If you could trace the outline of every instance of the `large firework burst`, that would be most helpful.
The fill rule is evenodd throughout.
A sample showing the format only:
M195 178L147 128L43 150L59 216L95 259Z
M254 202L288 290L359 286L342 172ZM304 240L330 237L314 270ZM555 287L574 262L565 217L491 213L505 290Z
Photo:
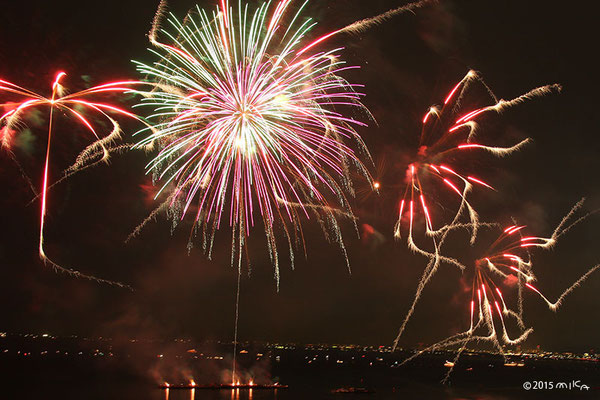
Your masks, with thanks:
M309 18L301 18L302 6L287 22L286 13L292 2L288 0L274 4L264 3L254 11L241 2L234 9L224 0L212 14L197 7L181 22L171 14L168 20L170 29L160 30L171 44L157 41L158 25L164 6L160 9L149 37L158 50L153 52L159 59L152 65L136 62L138 69L157 85L155 90L140 93L145 97L140 105L153 109L154 132L138 142L137 147L158 146L158 154L146 167L162 185L160 192L169 190L168 199L163 205L176 222L194 208L195 218L194 229L201 232L204 249L210 254L214 237L226 215L233 230L232 255L236 255L239 268L246 240L257 219L262 220L277 281L279 274L276 229L280 229L286 237L293 263L293 246L304 243L300 219L313 217L320 223L327 238L336 241L345 253L337 218L342 216L354 219L348 198L353 192L348 170L357 169L369 180L368 173L359 158L359 153L367 154L363 142L353 127L365 124L341 113L341 108L363 110L356 88L338 75L349 66L338 58L339 49L310 53L302 43L315 23Z

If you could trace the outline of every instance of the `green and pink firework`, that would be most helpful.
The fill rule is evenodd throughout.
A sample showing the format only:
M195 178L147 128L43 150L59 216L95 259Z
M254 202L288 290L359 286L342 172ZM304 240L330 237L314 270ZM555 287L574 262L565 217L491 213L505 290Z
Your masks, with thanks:
M158 60L152 65L136 62L138 70L157 86L154 90L143 92L141 106L154 109L150 119L154 129L136 144L140 148L158 148L158 153L146 167L161 184L161 191L170 194L163 206L176 221L191 213L195 215L194 229L202 232L204 249L210 254L215 234L225 221L233 230L233 253L239 267L246 240L257 220L262 222L277 280L279 276L276 229L284 233L293 263L293 248L304 245L301 219L313 218L320 224L327 238L338 243L345 254L338 218L343 217L355 221L349 200L353 193L349 172L354 169L371 179L360 158L369 154L354 127L365 125L348 114L365 111L356 88L339 75L345 70L352 68L339 59L340 48L325 50L306 40L315 22L300 15L305 4L292 13L291 0L260 4L255 11L241 2L233 8L224 0L212 14L197 7L181 22L172 15L167 19L169 27L159 31L158 25L165 8L160 7L150 37ZM166 37L168 44L158 41L157 34Z

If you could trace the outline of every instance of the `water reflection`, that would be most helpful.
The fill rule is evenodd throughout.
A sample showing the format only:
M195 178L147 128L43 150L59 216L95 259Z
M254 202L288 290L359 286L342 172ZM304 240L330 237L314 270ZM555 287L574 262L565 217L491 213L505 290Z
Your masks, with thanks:
M238 389L231 389L230 394L230 400L254 400L255 396L255 390L251 388L247 389L242 389L236 388ZM265 391L263 394L266 396L258 396L258 399L270 399L277 400L277 389L271 392L273 394L269 394L270 391ZM221 398L226 397L222 396Z
M271 390L262 391L250 388L246 389L240 389L240 388L225 390L203 390L196 388L192 388L174 391L168 388L163 389L164 394L162 397L163 400L196 400L196 398L204 400L278 400L277 389L270 391Z

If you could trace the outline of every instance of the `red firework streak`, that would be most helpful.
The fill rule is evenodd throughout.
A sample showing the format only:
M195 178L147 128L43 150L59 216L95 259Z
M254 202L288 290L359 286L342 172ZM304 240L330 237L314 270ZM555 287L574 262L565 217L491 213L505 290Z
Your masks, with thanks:
M526 330L518 339L512 340L507 334L504 317L509 316L515 317L519 325L523 328L522 313L521 288L526 287L534 291L550 304L546 298L529 283L536 280L532 270L532 264L528 250L531 247L549 247L554 243L554 239L529 236L524 238L521 233L525 226L512 225L506 228L485 252L485 256L475 261L475 265L470 306L470 332L483 321L487 324L490 330L490 334L495 336L494 315L498 316L502 326L502 336L504 341L509 344L515 344L525 339L531 330ZM495 282L494 278L503 278L505 283L518 287L519 293L519 303L518 312L508 307L500 285ZM475 313L478 309L478 319L475 323Z
M487 326L489 336L482 338L493 342L497 348L501 351L498 334L495 326L500 323L502 340L507 344L517 344L526 339L533 329L526 329L523 318L522 290L528 290L539 296L552 311L557 311L565 297L576 288L594 272L599 269L600 264L591 268L561 294L555 302L551 302L542 292L533 285L536 278L533 272L533 265L528 249L537 248L548 249L554 246L560 236L567 232L570 228L586 218L590 213L565 226L569 219L581 206L581 200L563 220L549 238L521 235L526 226L512 225L506 228L485 252L485 256L475 261L470 307L470 329L466 332L470 337L478 327ZM518 288L518 304L517 309L509 307L501 286L496 281L503 278L503 286L512 286ZM511 339L508 334L505 322L506 318L514 318L522 331L517 338Z
M557 311L565 298L593 273L600 269L600 263L594 266L562 292L555 302L550 302L533 283L536 279L533 273L533 263L528 250L536 248L550 249L557 243L558 239L573 227L600 210L595 210L573 220L575 214L582 206L585 200L581 199L562 220L550 237L523 236L525 226L513 225L507 227L474 264L471 289L471 300L469 304L470 325L468 330L451 336L429 346L403 361L403 364L426 352L459 346L453 362L449 363L450 368L442 381L447 381L454 366L469 343L487 342L494 346L499 354L504 354L503 344L514 345L523 342L534 329L526 327L523 317L523 291L530 291L540 297L552 311ZM511 319L516 322L516 337L512 338L508 335L507 322ZM507 286L518 293L518 300L507 298L504 290ZM396 344L401 334L402 330L396 340Z
M481 118L486 114L499 112L522 103L560 90L561 86L556 84L539 87L509 101L498 100L487 86L474 71L469 71L463 79L454 86L444 100L443 105L431 107L422 120L422 126L417 157L407 168L404 192L399 204L399 215L395 228L395 238L406 236L409 249L425 257L429 260L418 286L411 306L404 319L393 345L397 345L412 315L425 287L435 274L441 263L453 264L464 271L468 268L457 260L443 255L442 248L445 240L450 232L460 228L468 228L471 232L471 245L475 242L479 227L493 225L480 223L478 214L468 200L468 194L475 187L481 187L486 190L494 190L492 186L476 175L465 171L473 164L468 162L473 152L488 152L496 156L502 157L518 150L529 142L528 138L510 147L497 147L475 141ZM493 101L492 105L466 110L462 108L462 101L472 81L478 81L487 92ZM431 250L425 249L416 244L413 237L414 222L422 220L426 236L430 238L433 246ZM458 198L459 205L455 208L447 199ZM463 156L460 164L454 165L458 155ZM485 313L489 313L489 307L483 307ZM485 298L489 291L481 294Z
M474 242L478 225L478 215L467 199L468 194L475 185L490 190L495 189L477 176L463 171L468 164L456 166L450 164L455 157L476 150L489 152L500 157L518 150L531 140L526 139L510 147L498 147L474 142L478 126L477 120L485 114L492 112L497 113L504 109L521 103L532 98L544 95L552 91L560 91L560 85L551 85L540 87L510 101L497 100L475 71L469 71L464 78L452 88L441 106L432 106L423 118L417 159L409 165L406 173L405 190L399 205L399 215L394 234L398 238L402 237L403 226L408 225L408 236L410 247L419 252L412 239L412 234L417 212L423 216L426 235L435 237L455 225L464 213L468 213L473 232L471 242ZM430 186L436 182L459 200L460 206L449 220L435 223L431 204L442 203L440 196L432 194L439 191ZM473 81L479 81L485 88L495 104L466 111L461 109L461 102L468 88ZM438 208L452 208L444 204ZM438 220L445 219L438 215Z
M93 136L95 141L80 154L85 154L91 150L103 150L105 160L109 155L106 146L120 137L120 129L118 124L108 113L129 117L141 121L139 117L114 105L87 100L90 96L108 93L121 93L131 90L131 85L141 83L134 81L121 81L104 84L70 94L64 94L64 88L60 81L66 76L66 72L58 72L52 84L52 89L50 97L46 97L6 81L0 79L0 90L24 97L22 101L15 103L15 107L0 116L0 126L3 131L10 131L17 128L21 115L27 111L35 107L45 106L49 108L49 120L46 152L41 189L40 223L39 238L39 256L44 263L48 263L58 270L72 274L100 281L121 285L121 284L84 275L77 271L62 267L51 260L46 255L44 249L44 230L47 207L47 195L49 183L49 172L53 133L53 122L56 111L61 111L85 127ZM94 112L110 121L113 127L112 131L108 136L100 137L90 120L79 111L83 108Z
M523 326L522 319L522 310L521 289L526 288L540 296L551 310L556 311L560 306L563 299L592 273L598 269L598 265L590 269L572 285L560 295L556 302L552 302L538 289L531 284L537 279L532 270L532 262L529 255L529 249L534 248L548 249L555 245L557 239L565 233L573 226L586 218L590 213L572 223L565 228L566 223L576 210L580 208L583 201L580 201L571 211L554 232L550 238L530 236L522 236L521 232L526 227L514 225L507 227L485 253L487 255L475 261L475 273L472 286L471 315L471 329L473 329L475 304L477 301L480 320L486 307L490 309L489 318L492 319L491 304L495 308L505 331L503 315L513 315L517 317L519 325ZM508 308L501 290L493 280L494 276L503 278L507 282L513 282L518 283L519 295L519 310L518 314ZM504 340L508 343L513 343L504 332Z

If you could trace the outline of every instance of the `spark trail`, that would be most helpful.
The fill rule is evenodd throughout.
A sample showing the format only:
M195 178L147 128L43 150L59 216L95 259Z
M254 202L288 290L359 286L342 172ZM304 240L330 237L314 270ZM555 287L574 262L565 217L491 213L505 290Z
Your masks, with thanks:
M152 109L153 131L137 143L138 148L156 147L158 154L147 164L147 170L162 186L158 193L169 192L168 199L135 229L133 236L161 210L166 210L175 225L191 212L196 214L190 234L190 244L197 232L202 236L202 247L210 258L216 234L227 220L232 233L231 247L232 265L237 265L236 324L234 342L234 381L242 253L247 251L247 240L257 221L262 222L276 282L279 287L279 231L286 243L293 268L295 247L304 247L303 219L313 219L321 228L326 239L337 243L349 265L338 219L348 219L358 232L350 200L354 195L351 172L356 171L371 183L371 178L361 159L371 159L355 127L366 125L346 114L354 110L364 112L357 85L349 83L339 75L350 68L339 56L340 48L315 50L330 34L309 43L305 40L316 23L311 18L300 18L306 2L288 17L291 0L262 3L254 9L240 1L236 7L223 0L212 13L196 7L181 21L170 13L163 25L167 2L162 0L148 35L158 61L151 65L136 62L138 71L152 81L154 88L148 91L137 91L144 97L139 106Z
M379 25L393 17L408 12L413 12L418 9L437 2L437 0L424 0L411 3L390 10L377 16L360 20L353 23L345 27L327 34L315 40L299 51L299 55L332 37L342 33L355 34L361 33L375 26Z
M442 106L432 106L425 115L422 122L418 152L413 162L409 164L406 173L403 195L399 205L399 214L395 229L395 236L400 239L407 224L409 247L416 252L423 251L412 241L416 215L420 212L423 217L423 227L427 236L435 238L441 235L454 224L459 222L462 214L468 214L468 222L472 227L471 242L475 240L478 227L478 214L468 200L469 193L476 187L494 191L493 187L474 174L470 159L474 158L472 152L488 152L500 158L520 150L531 140L528 138L508 147L489 145L475 140L479 134L480 126L478 120L491 113L498 113L532 99L560 90L560 86L555 84L537 88L510 101L497 100L495 96L475 71L469 71L461 81L455 85L446 97ZM469 87L474 82L480 82L486 89L495 104L471 110L462 110L461 101L468 93ZM434 221L435 214L442 215L442 210L452 208L443 200L444 192L459 200L460 207L444 221L443 215L439 218L444 222ZM464 163L455 163L457 156L463 156ZM431 205L436 203L443 203L436 210Z
M499 100L474 70L470 70L447 94L441 106L432 106L423 118L417 155L407 168L404 181L403 194L399 204L398 218L393 234L398 240L405 236L410 250L425 257L428 261L419 283L410 308L401 326L393 346L396 346L429 280L434 276L442 262L452 264L464 270L466 267L457 260L442 255L441 250L449 232L460 229L468 229L471 233L470 244L475 242L479 229L493 224L481 224L476 210L469 200L469 195L475 187L490 191L496 190L474 173L471 161L475 152L488 152L498 157L503 157L522 149L531 140L527 138L513 145L504 147L488 145L477 139L481 134L479 120L491 113L497 114L526 101L561 90L560 85L548 85L537 88L509 101ZM464 111L462 104L472 84L476 82L483 86L494 104ZM417 242L414 231L417 227L423 230L426 236L431 242L429 248ZM462 156L463 162L455 165L457 156ZM459 205L453 209L453 205L457 200Z
M470 329L442 340L432 345L403 361L405 363L426 352L459 346L452 365L442 382L447 380L460 356L469 343L486 342L492 344L499 354L504 355L502 344L515 345L523 342L533 332L533 328L525 326L521 290L530 291L541 298L551 311L557 311L566 296L570 294L593 273L600 268L600 264L591 268L558 296L557 300L552 302L533 284L537 279L534 273L530 251L537 248L550 249L556 244L558 239L576 225L598 210L586 214L574 220L574 215L581 209L584 200L580 200L570 211L555 229L550 237L523 236L526 226L520 225L511 225L504 229L496 240L483 252L483 256L476 260L472 267L464 271L471 276L471 296L468 306L470 318ZM513 325L517 332L516 336L511 337L507 325L510 321L514 321ZM508 295L517 291L517 300ZM400 339L401 331L396 339L395 346Z
M42 185L39 195L41 199L38 254L44 264L49 264L56 270L75 276L124 287L121 283L98 278L84 274L76 270L63 267L49 258L46 254L44 248L44 234L47 210L48 190L51 185L49 181L50 163L54 133L55 113L60 110L71 117L91 133L95 141L80 153L75 164L71 168L69 172L73 173L83 168L86 160L93 156L97 156L99 150L102 154L101 161L106 161L109 156L108 148L116 140L120 138L121 130L116 120L112 118L110 114L114 114L140 120L136 115L110 104L87 100L91 96L112 93L121 93L131 90L132 85L139 82L127 81L113 82L93 87L71 94L66 94L61 80L66 76L66 72L59 72L52 83L50 96L46 97L4 80L0 80L0 91L21 97L22 101L15 103L15 107L0 116L0 126L2 131L7 132L20 129L22 115L33 108L45 106L49 108L49 121L47 131L47 141L42 180ZM90 119L82 113L81 108L98 114L110 122L113 128L110 134L104 137L100 136ZM2 141L2 147L8 146L8 142Z
M242 250L257 218L262 221L277 281L279 276L278 246L274 231L276 227L282 230L291 252L294 243L303 245L301 218L314 218L321 224L328 237L344 249L337 217L354 220L348 197L354 195L348 171L354 169L371 179L358 155L369 155L354 127L366 124L338 112L336 108L363 109L355 86L337 75L350 67L338 58L339 48L300 56L297 51L315 23L310 19L300 20L301 7L288 24L284 18L291 1L261 4L254 12L241 2L235 8L223 1L215 12L210 13L197 7L181 22L171 14L166 22L170 29L160 29L166 3L162 1L149 36L159 60L153 66L136 62L138 70L155 84L154 90L139 92L144 97L139 106L153 108L154 131L136 143L137 149L155 145L159 153L148 165L148 169L163 186L157 195L169 188L168 208L181 220L195 204L194 230L202 231L204 249L210 254L215 235L226 215ZM159 34L169 39L169 44L158 41ZM237 253L236 246L232 246L232 253Z

